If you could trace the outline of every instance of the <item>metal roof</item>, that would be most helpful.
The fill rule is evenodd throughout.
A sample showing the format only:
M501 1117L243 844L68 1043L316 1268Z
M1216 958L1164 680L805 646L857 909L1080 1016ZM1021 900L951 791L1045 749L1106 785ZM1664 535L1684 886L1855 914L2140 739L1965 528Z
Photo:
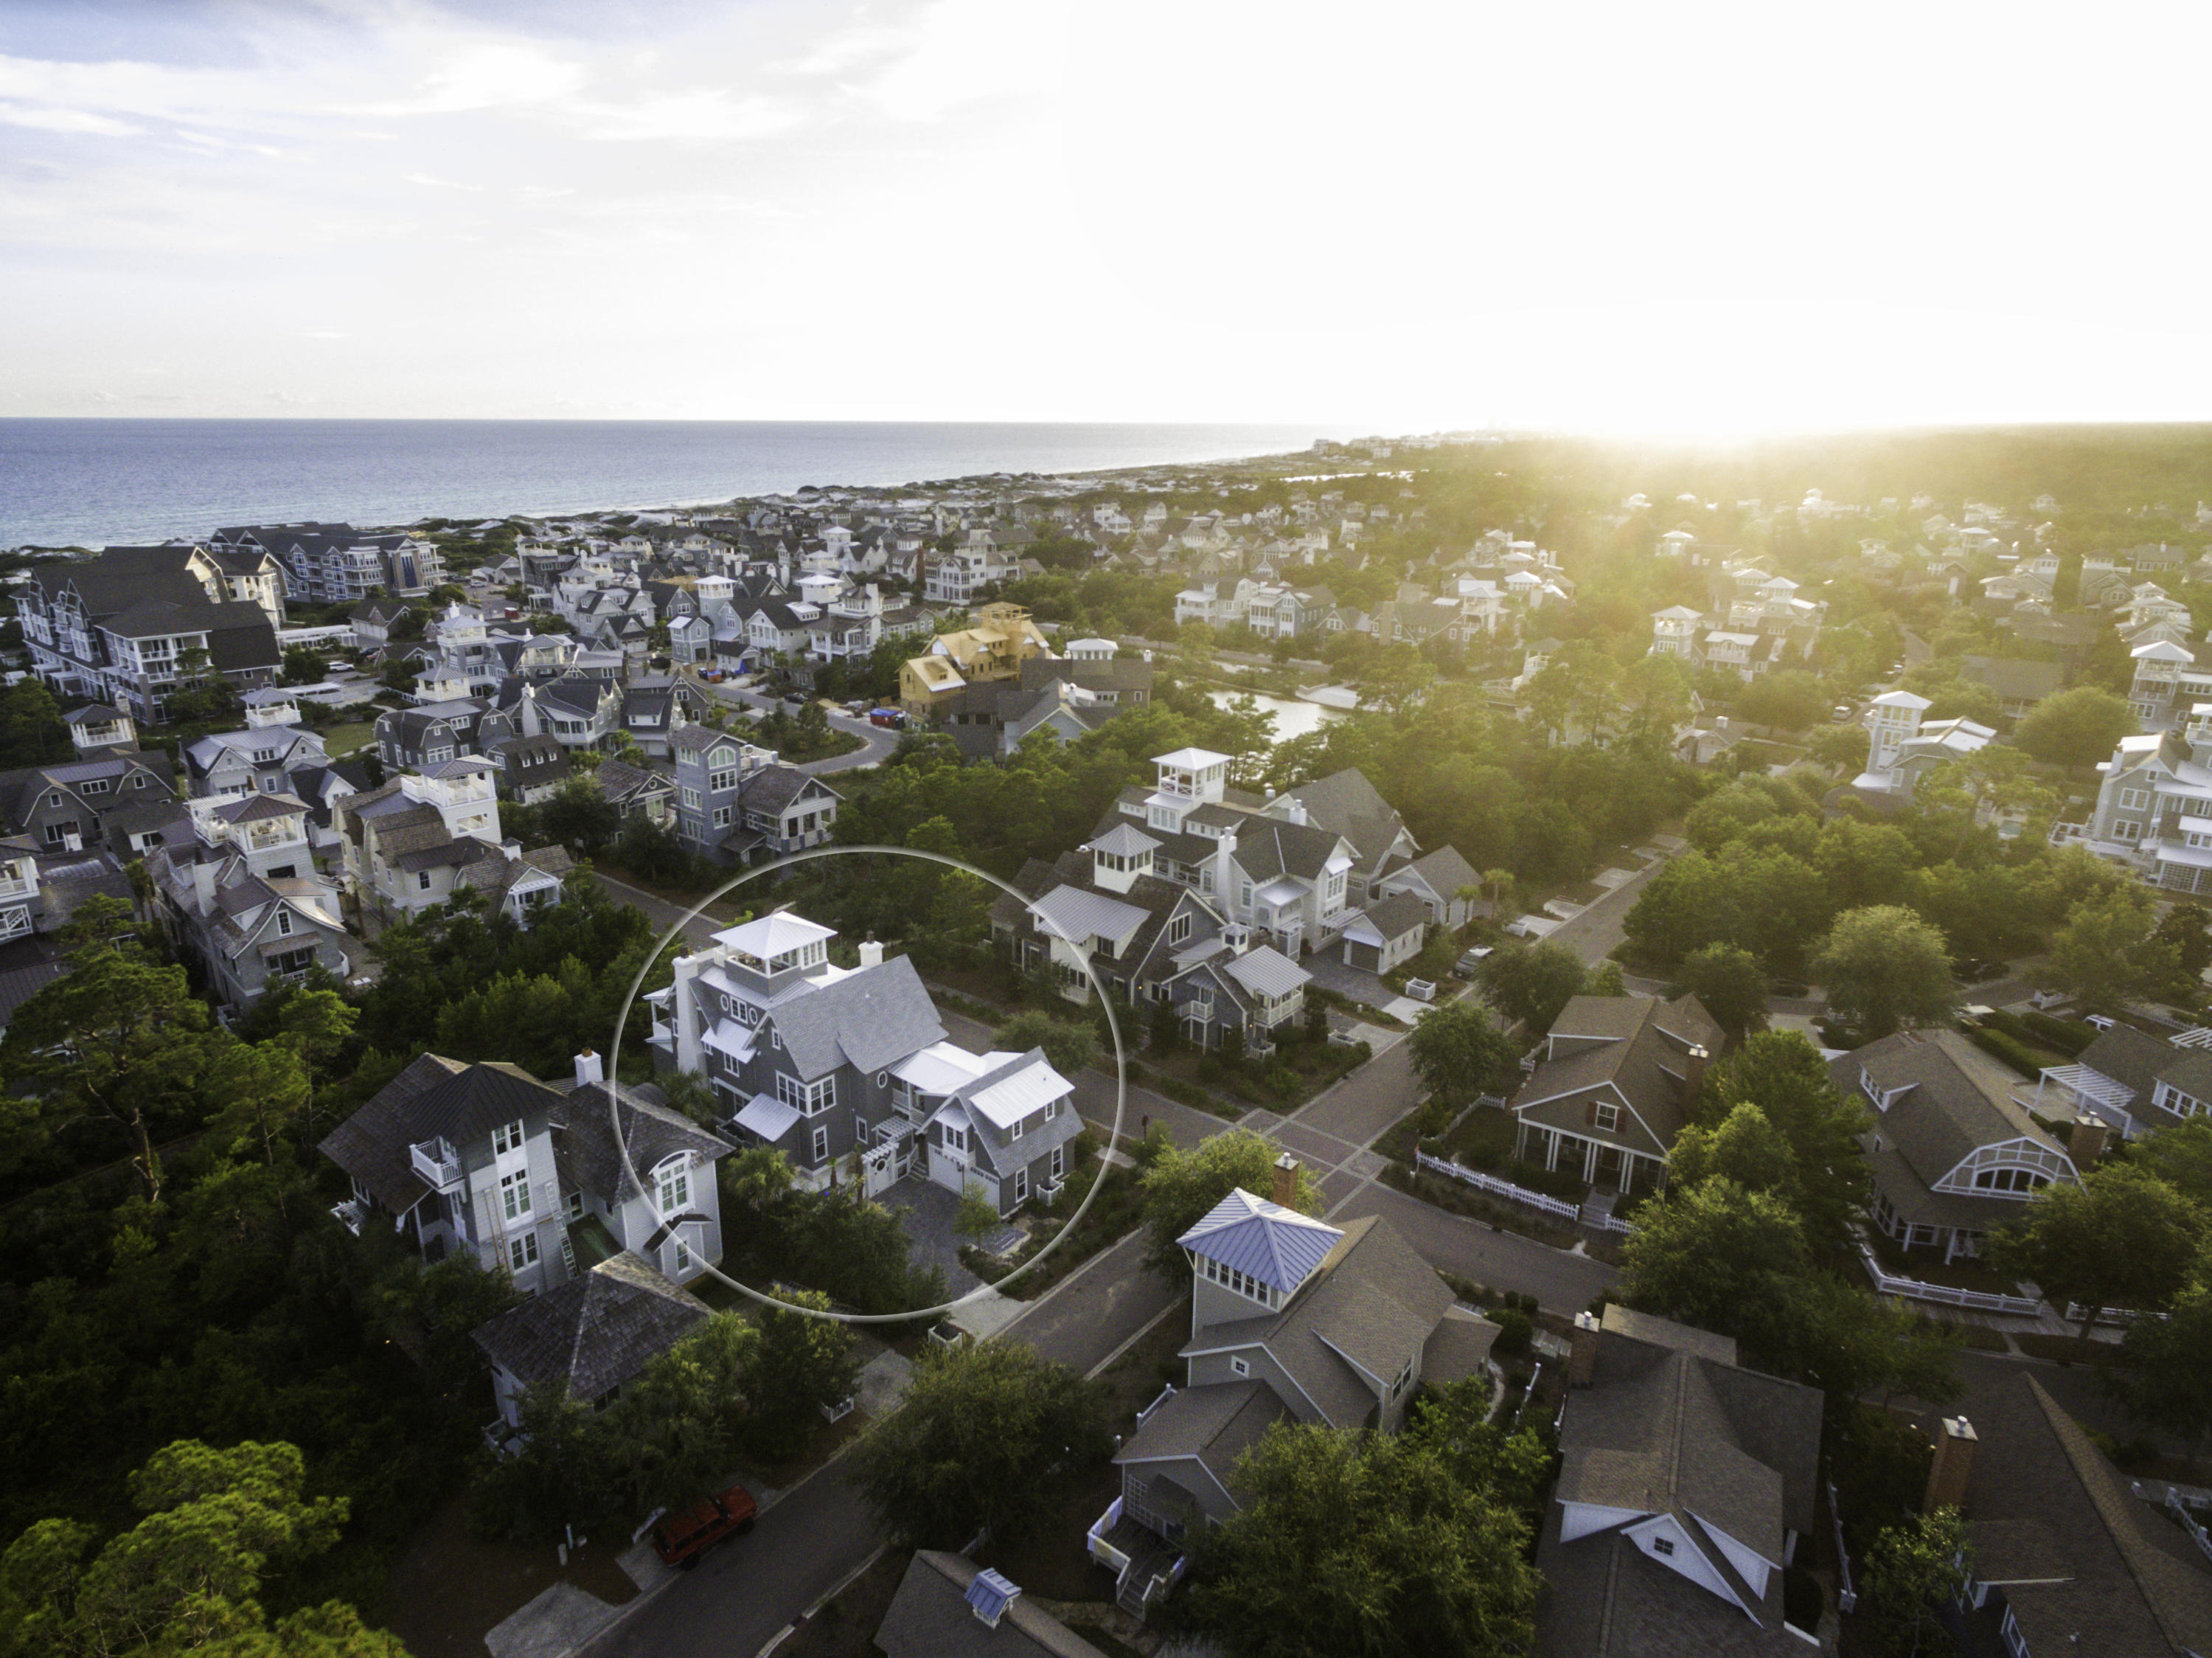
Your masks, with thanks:
M780 911L714 934L715 941L764 960L797 950L805 945L835 937L836 931L789 911Z
M759 1136L764 1142L775 1143L800 1119L801 1113L794 1108L765 1094L756 1094L740 1110L734 1119L737 1125Z
M1089 850L1127 856L1135 856L1158 849L1161 843L1140 832L1129 823L1122 822L1087 844Z
M1072 1085L1043 1058L1041 1050L1034 1049L1001 1070L988 1075L976 1084L961 1091L958 1097L996 1126L1006 1129L1072 1093Z
M1118 940L1127 936L1149 918L1147 911L1103 895L1063 885L1032 901L1030 906L1039 920L1040 930L1079 945L1097 937Z
M1183 1247L1245 1274L1286 1295L1298 1288L1345 1234L1340 1230L1237 1188L1177 1241Z
M1312 976L1272 947L1260 946L1226 962L1224 970L1241 984L1255 994L1266 997L1286 996L1302 988Z

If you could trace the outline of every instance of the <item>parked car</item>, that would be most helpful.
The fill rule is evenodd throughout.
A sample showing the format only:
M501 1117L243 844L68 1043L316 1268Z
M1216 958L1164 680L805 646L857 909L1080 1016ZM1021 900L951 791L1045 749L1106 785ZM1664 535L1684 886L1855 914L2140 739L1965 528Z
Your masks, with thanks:
M1837 704L1832 710L1832 721L1839 723L1847 722L1853 717L1854 710L1850 704Z
M730 1537L750 1532L757 1513L756 1502L742 1484L734 1484L682 1509L672 1511L653 1524L651 1535L653 1549L665 1564L687 1570L696 1566L708 1550Z
M1460 957L1455 964L1455 970L1462 977L1471 978L1480 968L1481 962L1494 951L1494 947L1479 946L1469 949Z
M908 722L908 716L902 710L893 708L877 708L871 710L867 716L871 723L878 727L890 728L902 728Z

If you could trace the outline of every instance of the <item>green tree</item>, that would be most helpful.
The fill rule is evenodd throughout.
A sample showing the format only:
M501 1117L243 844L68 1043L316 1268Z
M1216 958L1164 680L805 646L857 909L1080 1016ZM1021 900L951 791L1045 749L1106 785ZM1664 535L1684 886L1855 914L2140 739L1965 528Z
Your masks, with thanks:
M961 1236L976 1239L998 1229L1002 1222L1000 1215L979 1183L969 1183L964 1188L955 1213L954 1229Z
M2124 1368L2119 1385L2130 1413L2141 1422L2185 1437L2200 1448L2212 1435L2212 1367L2204 1361L2212 1350L2212 1245L2201 1246L2188 1280L2163 1319L2139 1319L2128 1325L2124 1341Z
M1064 1366L1049 1362L1018 1342L990 1341L923 1355L900 1406L860 1442L852 1454L853 1479L886 1529L916 1547L960 1548L987 1527L1000 1537L1018 1536L1050 1510L1070 1484L1102 1461L1110 1448L1101 1399L1096 1388Z
M1957 1006L1958 995L1942 935L1911 911L1890 905L1850 910L1840 915L1811 963L1814 972L1826 986L1829 1007L1853 1024L1863 1039L1873 1040L1901 1027L1939 1023Z
M319 682L327 676L329 659L321 653L307 646L293 646L285 649L283 658L282 681L289 685L313 685Z
M1802 730L1826 716L1830 702L1814 675L1802 670L1785 669L1759 676L1743 690L1736 703L1736 711L1743 719L1790 731Z
M1879 1533L1863 1563L1863 1618L1883 1658L1915 1658L1923 1652L1948 1653L1954 1648L1940 1621L1943 1609L1964 1596L1972 1578L1972 1549L1959 1510L1945 1507L1932 1514L1915 1515Z
M1787 1137L1769 1122L1759 1107L1747 1102L1735 1105L1717 1127L1708 1128L1693 1124L1682 1129L1668 1155L1668 1177L1687 1187L1713 1178L1727 1179L1750 1193L1778 1192L1787 1198L1794 1195L1797 1179L1795 1155Z
M1194 1151L1185 1152L1170 1143L1140 1176L1139 1192L1149 1238L1147 1265L1178 1283L1185 1280L1189 1268L1177 1240L1234 1190L1241 1188L1258 1197L1272 1198L1279 1147L1249 1131L1237 1128L1204 1141ZM1301 1166L1293 1207L1310 1215L1320 1210L1319 1190Z
M2111 758L2120 738L2136 730L2138 725L2126 700L2101 687L2086 685L2053 693L2037 703L2019 722L2014 738L2020 747L2036 759L2063 766L2088 768Z
M851 1397L857 1385L860 1367L850 1325L778 1308L767 1308L758 1315L758 1338L745 1368L743 1387L749 1413L747 1436L762 1454L775 1458L797 1452L821 1422L820 1411ZM782 1299L825 1313L830 1308L830 1297L816 1291L798 1291Z
M1754 1021L1765 1015L1767 997L1767 982L1754 955L1735 945L1715 943L1686 955L1670 991L1673 996L1692 995L1725 1032L1740 1038Z
M34 995L13 1017L5 1039L10 1074L32 1081L40 1089L43 1119L48 1130L85 1119L104 1122L127 1137L133 1168L149 1203L159 1203L165 1179L154 1139L155 1125L185 1104L214 1044L207 1006L191 994L185 968L160 965L128 930L129 911L124 901L102 895L82 904L61 934L70 972Z
M1835 1088L1826 1064L1809 1041L1795 1032L1765 1032L1753 1035L1729 1057L1709 1070L1698 1107L1698 1121L1709 1126L1718 1124L1739 1104L1751 1104L1789 1142L1796 1178L1787 1197L1815 1245L1848 1246L1850 1227L1861 1214L1869 1188L1860 1138L1868 1123L1865 1110Z
M2052 1184L2033 1194L2020 1219L1990 1233L1984 1251L1989 1265L2001 1274L2033 1280L2048 1301L2063 1311L2070 1301L2083 1308L2079 1341L2086 1351L2097 1316L2108 1308L2124 1308L2147 1314L2164 1309L2182 1289L2209 1218L2172 1186L2132 1164L2117 1162L2084 1173L2080 1184Z
M2178 988L2179 951L2154 935L2154 901L2141 889L2121 888L2081 902L2051 938L2048 973L2052 984L2070 993L2087 1009L2108 1013Z
M2038 776L2028 757L2019 749L1991 744L1932 768L1916 788L1915 801L1926 808L1954 815L1957 826L1953 855L1962 850L1985 813L2000 817L2020 816L2032 826L2046 821L2058 802L2058 793Z
M1802 1222L1783 1196L1772 1192L1751 1192L1723 1176L1672 1188L1663 1203L1644 1204L1624 1246L1620 1297L1632 1307L1737 1338L1750 1362L1770 1367L1795 1345L1790 1323L1791 1291L1810 1276L1810 1255Z
M1854 723L1825 725L1815 729L1804 741L1809 759L1850 777L1863 771L1871 749L1870 735L1865 727Z
M2172 950L2176 973L2175 995L2185 999L2197 1000L2203 996L2203 974L2212 966L2212 915L2200 906L2178 904L2160 920L2152 936L2154 945Z
M1528 1557L1528 1524L1471 1465L1498 1458L1494 1446L1448 1455L1420 1433L1370 1436L1313 1424L1279 1424L1239 1460L1240 1510L1219 1527L1191 1526L1197 1556L1188 1600L1191 1618L1236 1658L1306 1658L1355 1652L1375 1658L1501 1658L1530 1649L1538 1580Z
M1491 1003L1509 1021L1524 1021L1532 1036L1546 1033L1569 1001L1582 990L1585 971L1582 960L1567 946L1547 940L1531 946L1501 947L1483 960L1477 971L1477 978Z
M2146 1171L2167 1183L2212 1216L2212 1117L2201 1113L2158 1129L2133 1145L2134 1161Z
M1407 1040L1413 1071L1425 1092L1450 1105L1462 1105L1482 1094L1498 1092L1516 1070L1518 1055L1479 1003L1469 997L1425 1010Z
M1018 1015L998 1029L997 1040L1000 1047L1012 1052L1025 1052L1033 1048L1042 1049L1048 1062L1060 1075L1072 1079L1098 1062L1102 1044L1092 1027L1053 1018L1042 1009L1032 1009Z
M249 1442L221 1450L186 1439L158 1451L130 1481L131 1500L147 1518L107 1541L86 1564L92 1529L72 1520L42 1520L17 1539L0 1558L0 1609L10 1634L0 1637L12 1651L106 1658L111 1655L198 1650L254 1634L267 1628L256 1597L266 1570L322 1553L336 1542L348 1512L343 1498L307 1498L305 1460L294 1445ZM333 1624L343 1624L345 1608L325 1609Z
M1587 973L1580 994L1611 998L1625 997L1627 994L1624 972L1619 961L1607 958L1592 966Z

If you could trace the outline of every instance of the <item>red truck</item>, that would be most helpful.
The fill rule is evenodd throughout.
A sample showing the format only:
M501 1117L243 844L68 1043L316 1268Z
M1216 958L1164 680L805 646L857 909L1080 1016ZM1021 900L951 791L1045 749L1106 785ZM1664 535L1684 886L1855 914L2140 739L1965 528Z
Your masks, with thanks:
M750 1532L757 1515L757 1503L742 1484L734 1484L726 1490L664 1515L653 1527L651 1534L654 1550L665 1564L685 1570L695 1568L708 1550L729 1537Z

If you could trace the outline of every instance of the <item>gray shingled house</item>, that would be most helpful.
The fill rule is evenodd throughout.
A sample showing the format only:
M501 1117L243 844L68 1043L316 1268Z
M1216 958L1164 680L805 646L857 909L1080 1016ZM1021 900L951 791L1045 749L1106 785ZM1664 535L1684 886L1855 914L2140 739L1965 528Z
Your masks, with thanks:
M490 1363L497 1408L509 1427L518 1426L522 1397L530 1387L558 1388L572 1399L596 1406L611 1400L653 1361L712 1316L709 1308L637 1256L625 1252L602 1261L552 1291L524 1302L475 1330L471 1336Z
M1966 1650L1974 1655L2201 1655L2212 1653L2212 1566L2190 1534L2136 1493L2035 1376L2014 1369L1973 1389L1972 1422L1945 1424L1941 1455L1970 1458L1957 1478L1975 1558L1967 1606L1956 1626Z
M1119 1604L1139 1616L1176 1581L1188 1527L1225 1519L1241 1505L1234 1472L1237 1459L1279 1420L1395 1432L1421 1382L1441 1386L1483 1372L1498 1328L1458 1305L1434 1271L1386 1221L1370 1216L1339 1228L1237 1189L1179 1239L1194 1268L1192 1332L1181 1354L1188 1362L1187 1387L1170 1389L1139 1417L1139 1428L1116 1455L1123 1491L1088 1533L1091 1557L1116 1572ZM1286 1152L1277 1164L1277 1197L1295 1190L1296 1166Z
M1814 1522L1822 1409L1819 1391L1740 1367L1732 1339L1613 1306L1599 1320L1582 1314L1569 1360L1570 1393L1559 1431L1561 1469L1539 1542L1537 1564L1547 1584L1536 1613L1539 1651L1556 1658L1652 1658L1660 1654L1717 1658L1777 1658L1805 1651L1805 1642L1783 1625L1783 1570Z
M1106 1658L1104 1654L1027 1598L1012 1582L955 1553L917 1550L873 1639L886 1658Z
M1977 1256L1989 1230L2020 1218L2026 1201L2048 1184L2077 1184L2078 1172L2069 1152L2010 1096L2019 1079L1955 1030L1899 1032L1836 1058L1829 1068L1838 1090L1868 1102L1870 1121L1862 1138L1871 1187L1870 1216L1883 1231L1905 1247L1940 1250L1945 1261ZM2093 1124L2088 1131L2100 1143L2106 1131Z
M1723 1030L1692 995L1668 1002L1645 997L1575 997L1565 1005L1548 1034L1540 1060L1509 1105L1518 1119L1516 1155L1553 1169L1579 1169L1584 1181L1628 1190L1649 1190L1662 1182L1667 1159L1700 1088L1706 1064L1723 1047Z

